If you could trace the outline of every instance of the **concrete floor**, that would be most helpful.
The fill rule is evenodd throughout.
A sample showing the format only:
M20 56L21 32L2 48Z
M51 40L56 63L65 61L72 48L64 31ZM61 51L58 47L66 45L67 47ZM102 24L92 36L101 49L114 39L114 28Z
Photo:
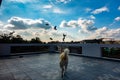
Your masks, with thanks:
M6 59L0 59L0 80L120 80L120 62L111 61L98 59L89 58L76 56L69 56L69 62L68 69L63 79L61 78L59 64L59 59L58 61L59 55L57 54L49 54L43 53L45 54L27 55L22 58L17 57L13 57Z

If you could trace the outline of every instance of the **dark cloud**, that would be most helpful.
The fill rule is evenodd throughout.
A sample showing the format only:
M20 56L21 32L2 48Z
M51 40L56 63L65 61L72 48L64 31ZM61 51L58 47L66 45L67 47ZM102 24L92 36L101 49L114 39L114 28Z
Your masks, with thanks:
M6 25L6 28L11 29L24 29L33 28L37 28L50 29L52 26L48 21L41 19L32 20L34 19L28 19L17 17L12 17L12 18L8 20L8 25ZM46 24L47 24L47 25L46 26Z

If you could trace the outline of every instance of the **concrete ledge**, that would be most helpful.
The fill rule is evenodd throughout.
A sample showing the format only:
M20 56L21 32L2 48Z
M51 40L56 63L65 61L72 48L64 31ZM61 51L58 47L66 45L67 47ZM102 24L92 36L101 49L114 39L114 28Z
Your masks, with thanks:
M70 55L77 56L85 57L89 58L102 59L112 61L116 61L120 62L120 59L113 58L103 57L95 57L83 55L82 54L70 53Z

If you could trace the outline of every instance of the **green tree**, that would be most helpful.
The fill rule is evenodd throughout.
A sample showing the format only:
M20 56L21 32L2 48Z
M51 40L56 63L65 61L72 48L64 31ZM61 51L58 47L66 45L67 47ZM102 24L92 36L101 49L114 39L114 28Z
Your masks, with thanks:
M36 38L33 38L29 41L32 43L42 43L39 37L34 37Z

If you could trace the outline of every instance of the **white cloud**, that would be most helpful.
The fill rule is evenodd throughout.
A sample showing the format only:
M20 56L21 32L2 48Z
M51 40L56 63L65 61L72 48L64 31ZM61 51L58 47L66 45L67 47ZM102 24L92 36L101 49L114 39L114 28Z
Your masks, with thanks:
M6 29L11 29L15 28L15 26L11 24L8 24L3 27Z
M9 0L7 1L12 2L25 3L29 3L27 2L31 3L39 1L37 0Z
M95 16L91 15L90 14L90 19L96 19Z
M98 29L94 32L98 35L98 36L102 34L104 35L105 33L108 29L107 27L103 27Z
M97 29L96 30L91 32L92 33L87 34L85 33L85 39L94 39L98 38L96 39L101 38L112 38L117 40L118 38L120 41L120 34L119 36L120 32L120 28L116 29L109 29L106 27L102 27ZM83 35L84 33L79 33Z
M54 6L50 5L44 5L43 8L48 9L50 9Z
M77 22L78 21L72 20L68 22L68 25L74 28L79 26Z
M95 22L93 20L81 19L81 18L77 20L72 20L68 21L68 22L64 20L64 21L61 22L60 27L65 28L63 27L68 27L69 28L73 27L77 28L79 32L77 33L76 31L76 34L77 36L72 35L76 38L73 40L75 40L79 41L78 40L88 39L103 38L109 38L120 39L120 34L119 36L120 32L120 28L116 29L110 29L106 27L104 27L96 28L94 25ZM75 32L70 31L69 33L74 34Z
M81 18L77 20L73 20L66 22L67 21L62 21L60 25L60 27L72 27L77 28L75 27L81 28L82 32L87 32L97 29L92 25L94 25L94 21L93 20L81 19Z
M7 33L11 32L10 31L10 30L4 28L5 24L4 22L0 21L0 34Z
M83 39L93 39L106 38L112 38L116 40L120 40L120 34L119 36L120 32L120 28L114 29L110 29L106 27L102 27L98 28L89 32L90 33L84 33L83 30L78 30L80 31L79 34L81 37L84 35Z
M32 19L28 19L17 17L13 17L9 19L8 22L8 23L5 27L5 28L12 29L22 29L35 28L41 28L48 29L52 27L52 24L51 26L50 22L47 21L42 19L38 19L34 20Z
M94 20L87 19L83 19L79 18L78 20L62 21L60 25L60 27L63 27L63 28L59 28L57 29L59 30L54 30L50 28L46 28L48 29L42 27L42 29L39 25L39 28L36 24L40 25L41 24L46 23L43 21L47 21L45 20L42 21L38 19L37 20L21 18L19 17L12 17L12 18L8 20L8 24L6 26L1 20L0 23L0 34L2 33L6 33L10 32L14 30L15 31L15 35L19 34L20 35L25 39L29 39L28 40L35 37L40 37L41 40L47 42L52 40L48 39L51 37L53 38L53 41L62 41L63 35L63 33L67 34L65 41L77 41L85 39L102 38L111 38L120 39L120 28L114 29L110 29L106 27L102 27L98 28L94 27L94 22L95 24ZM75 28L79 30L79 34L78 32L73 30L72 28L70 30L70 27L75 27ZM20 26L16 26L19 24L20 24L24 26L25 27L21 27L23 28L22 30ZM64 30L64 28L65 27L68 27L67 31L65 28ZM38 28L35 28L36 27Z
M7 24L3 24L3 22L0 22L0 34L8 32L7 33L14 31L15 31L14 35L20 35L25 39L30 40L31 38L40 37L41 40L46 42L51 41L50 38L51 37L52 37L54 41L62 41L63 35L63 33L67 34L67 36L65 40L66 41L71 41L71 38L74 38L69 34L70 33L64 30L60 31L61 30L54 30L50 27L45 28L47 27L43 24L46 24L46 22L49 23L45 20L41 20L41 19L36 20L23 18L17 17L13 17L9 19ZM21 27L22 26L24 27Z
M47 42L51 41L50 38L53 38L53 41L60 41L61 42L63 38L63 33L65 33L67 35L65 41L69 41L73 40L73 37L69 34L70 33L64 30L60 31L57 31L49 29L48 30L42 29L38 29L28 28L30 29L22 30L16 30L15 32L16 36L18 33L20 35L25 39L31 40L29 39L33 38L38 37L42 40L41 41Z
M61 28L65 27L69 27L69 26L65 20L61 22L60 26Z
M86 8L85 11L87 12L89 12L93 9L89 8Z
M1 20L0 23L0 29L3 29L4 24Z
M61 22L60 26L61 28L66 27L70 27L74 28L79 26L77 21L73 20L72 20L68 22L66 22L65 20Z
M98 9L96 9L90 13L94 14L98 14L104 12L108 12L110 10L105 6Z
M22 3L27 5L27 9L30 8L32 10L38 11L38 14L40 11L40 15L42 11L44 15L44 11L46 13L47 12L48 13L52 13L63 14L67 13L67 10L62 9L64 8L58 7L58 6L51 3L52 2L57 2L55 0L53 1L54 0L49 0L50 3L48 4L49 3L44 4L39 0L11 0L7 2L12 2L10 3L15 2ZM16 7L17 7L18 12L19 10L18 9L22 10L19 8L19 6L15 6L17 5L13 6L15 5L11 6L12 8L16 9ZM66 0L62 2L68 2ZM31 3L29 5L26 3ZM0 13L1 16L3 14L1 13ZM28 10L27 10L25 11L30 11ZM28 13L28 15L29 15L29 14Z
M115 19L116 21L120 21L120 17L116 17Z
M109 38L120 39L120 34L119 36L120 32L120 28L116 29L111 29L107 30L105 34L102 36L107 35L105 36Z
M120 6L119 5L118 10L120 10Z
M72 0L56 0L56 2L63 3L65 4L70 2Z
M53 8L53 12L55 13L64 14L66 12L64 11L59 8Z
M62 9L58 7L51 5L43 5L42 10L46 12L50 12L59 14L63 14L67 12L68 11L65 11Z
M79 19L78 22L78 23L83 31L86 32L87 32L97 29L94 27L93 26L95 22L92 20L83 19Z

